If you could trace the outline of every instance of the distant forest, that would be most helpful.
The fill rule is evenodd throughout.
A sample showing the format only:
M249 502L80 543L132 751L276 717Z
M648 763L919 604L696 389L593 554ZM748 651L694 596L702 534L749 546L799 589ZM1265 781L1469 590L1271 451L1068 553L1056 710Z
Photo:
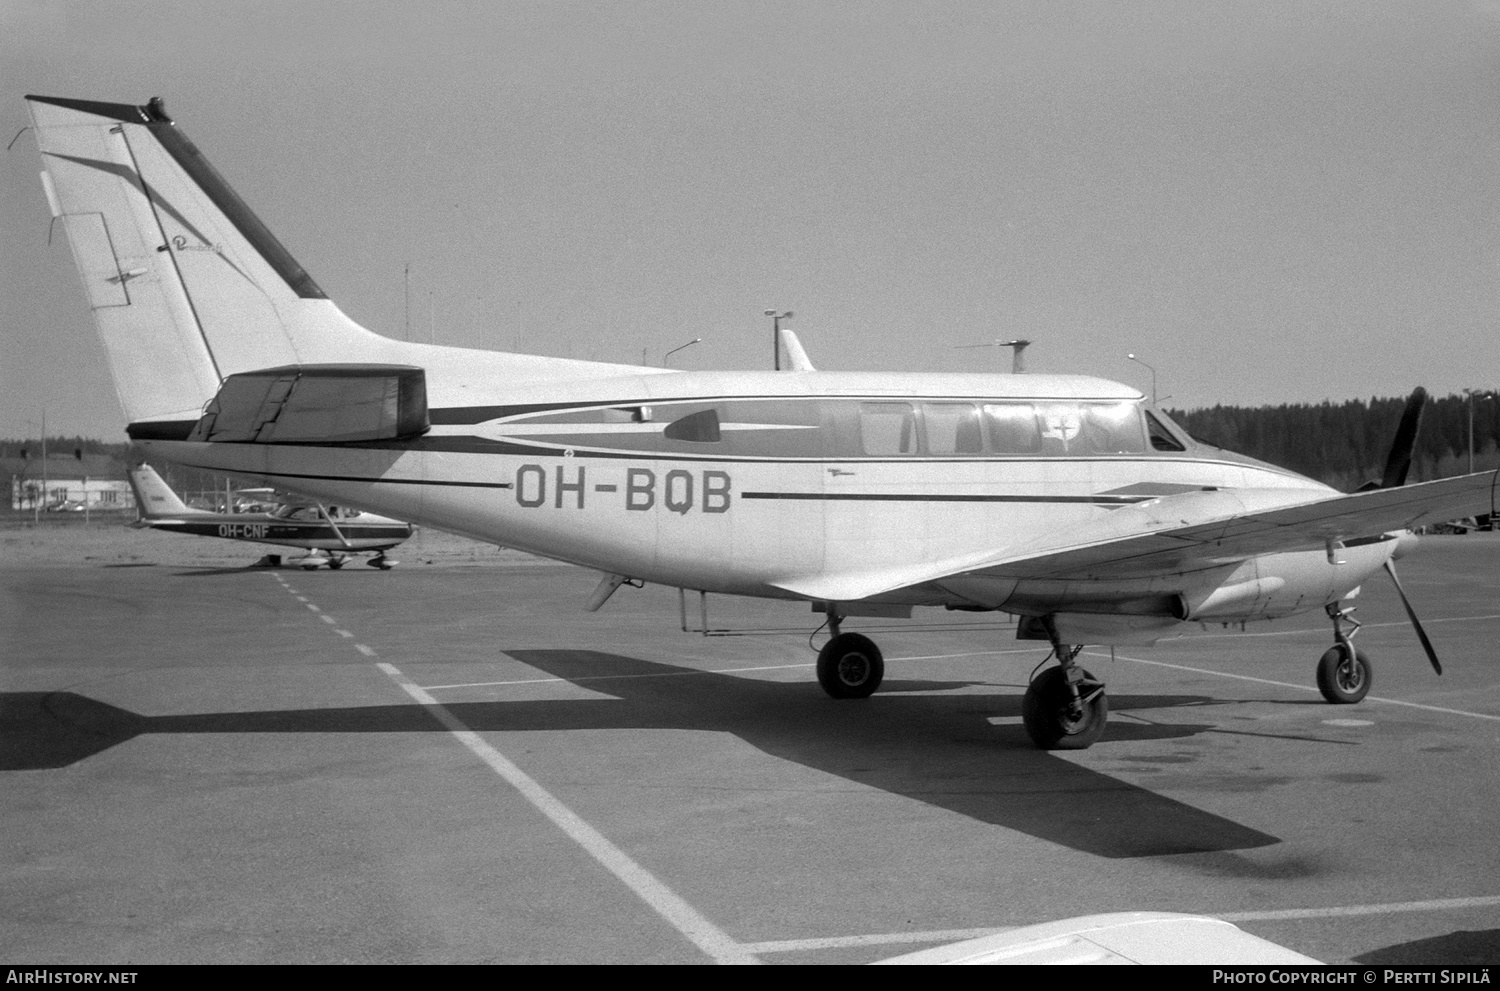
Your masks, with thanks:
M1331 403L1251 407L1218 406L1190 411L1169 410L1169 414L1196 439L1293 470L1345 491L1381 476L1406 401L1405 397ZM1468 470L1470 400L1459 394L1428 401L1408 481L1421 481L1461 474ZM1475 471L1500 467L1500 400L1480 397L1473 403L1473 443Z
M1223 406L1188 411L1168 410L1169 414L1198 440L1288 468L1343 490L1352 490L1367 480L1380 478L1406 399L1402 397L1330 403L1251 407ZM1469 445L1469 400L1459 394L1428 401L1409 480L1418 482L1467 472ZM1500 400L1482 397L1473 403L1475 471L1500 468ZM110 443L77 437L48 439L50 454L103 453L113 454L122 467L140 461L127 443ZM224 484L220 475L162 464L170 483L182 490L213 489ZM40 441L0 440L0 457L18 457L25 448L33 458L40 455Z

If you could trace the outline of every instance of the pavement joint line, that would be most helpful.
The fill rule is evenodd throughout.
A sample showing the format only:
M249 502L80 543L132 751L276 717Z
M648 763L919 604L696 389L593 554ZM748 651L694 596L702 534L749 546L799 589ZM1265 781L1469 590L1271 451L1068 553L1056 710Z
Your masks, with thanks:
M1307 692L1319 692L1315 687L1181 665L1132 657L1121 654L1116 656L1121 660L1184 671L1228 678L1281 687ZM1500 716L1384 697L1369 695L1363 701L1402 706L1440 713L1457 715L1493 721L1500 721ZM1094 651L1088 651L1088 656L1105 657L1110 656Z
M1202 913L1231 923L1244 922L1328 918L1471 909L1500 906L1500 895L1340 906L1211 913ZM837 937L766 941L741 944L746 951L764 954L908 943L956 942L1013 931L1020 926L871 934Z
M714 924L482 738L392 664L380 661L377 666L476 756L525 797L534 806L673 927L717 963L730 964L758 964L756 957Z

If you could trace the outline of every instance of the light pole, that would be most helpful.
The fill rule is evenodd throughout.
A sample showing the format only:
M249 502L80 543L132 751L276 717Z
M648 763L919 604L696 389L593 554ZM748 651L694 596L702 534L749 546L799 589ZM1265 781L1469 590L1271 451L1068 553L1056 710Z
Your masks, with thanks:
M1474 470L1474 407L1476 398L1492 399L1495 394L1488 390L1475 390L1466 388L1462 391L1468 399L1468 473L1472 474Z
M696 338L680 346L672 349L666 352L663 357L663 367L668 367L670 356L675 353L702 341L702 338Z
M1133 353L1128 353L1127 358L1147 368L1151 372L1152 390L1152 401L1154 407L1157 403L1156 369L1140 359Z
M780 371L780 351L779 324L784 319L791 319L794 315L792 311L779 312L774 309L768 309L764 311L764 315L773 318L773 366L776 371Z
M45 407L42 408L40 427L42 446L42 491L40 500L33 500L34 516L34 521L39 519L39 507L41 503L45 503L47 498L48 480L47 445ZM28 419L24 422L35 426L37 422Z

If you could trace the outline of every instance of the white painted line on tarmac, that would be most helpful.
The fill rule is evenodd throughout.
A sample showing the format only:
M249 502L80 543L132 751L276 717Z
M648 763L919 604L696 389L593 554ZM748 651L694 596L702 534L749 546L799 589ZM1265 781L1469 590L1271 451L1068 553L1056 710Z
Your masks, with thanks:
M933 655L915 655L892 657L886 657L885 661L889 663L895 661L919 661L958 659L974 657L1012 655L1021 654L1037 654L1045 650L1045 646L1004 650L995 650Z
M326 614L321 614L319 618L326 623L330 625L337 625L334 618Z
M1166 668L1275 686L1306 692L1319 692L1316 687L1205 669L1138 658L1117 654L1116 659ZM1493 721L1500 721L1500 715L1495 715L1369 695L1363 701L1401 706L1439 713L1456 715ZM1089 650L1088 655L1102 658L1110 656Z
M637 674L600 675L571 678L552 677L544 678L445 684L422 686L429 691L484 687L504 687L536 684L559 683L579 683L588 681L683 677L707 675L728 675L751 672L812 668L816 665L812 661L790 664L768 665L707 670L686 670ZM957 654L910 656L886 658L886 663L935 660L994 655L1036 653L1036 648L1022 650L973 652Z
M1208 633L1180 636L1176 640L1232 639L1259 637L1310 635L1327 636L1328 629L1326 625L1313 628L1288 630L1244 632ZM1423 627L1440 624L1496 620L1500 618L1500 613L1476 616L1423 619ZM1392 627L1410 628L1409 622L1394 621L1379 623L1361 623L1361 629L1372 629Z
M719 670L685 670L666 672L586 676L571 678L554 677L470 683L461 683L423 686L427 691L482 687L503 687L536 684L565 683L578 683L594 681L673 678L720 674L729 674L750 671L775 670L812 667L811 663L754 667Z
M718 964L757 964L758 959L600 833L514 764L392 664L380 661L377 666L471 751L671 925ZM370 659L379 656L366 644L355 643L355 648ZM307 607L332 626L335 621L310 602ZM353 633L335 631L349 638Z
M333 631L342 637L349 638L353 638L354 634L352 632L340 628Z
M1500 895L1457 898L1314 908L1218 913L1215 917L1231 922L1360 916L1468 909L1500 906Z
M676 929L716 962L740 964L759 963L754 956L545 789L391 664L381 661L377 666L430 713L473 753L506 781Z

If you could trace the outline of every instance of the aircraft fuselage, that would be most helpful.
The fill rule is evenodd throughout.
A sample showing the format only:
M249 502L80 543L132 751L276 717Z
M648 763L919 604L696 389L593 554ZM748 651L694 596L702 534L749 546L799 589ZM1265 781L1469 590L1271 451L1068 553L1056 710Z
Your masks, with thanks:
M446 405L434 394L429 432L419 438L337 445L147 442L172 461L259 477L272 484L631 578L722 594L843 600L826 577L958 560L977 547L1042 549L1130 526L1131 511L1145 511L1162 497L1199 492L1208 512L1270 508L1336 492L1296 473L1194 442L1126 387L1095 379L1051 376L814 373L652 375L521 390L502 405ZM1155 617L1139 625L1156 636L1183 619L1230 622L1287 615L1343 597L1386 561L1395 543L1383 539L1330 554L1322 547L1176 572L1157 570L1092 582L968 575L862 598L894 605L1000 609L1029 616L1068 612Z

